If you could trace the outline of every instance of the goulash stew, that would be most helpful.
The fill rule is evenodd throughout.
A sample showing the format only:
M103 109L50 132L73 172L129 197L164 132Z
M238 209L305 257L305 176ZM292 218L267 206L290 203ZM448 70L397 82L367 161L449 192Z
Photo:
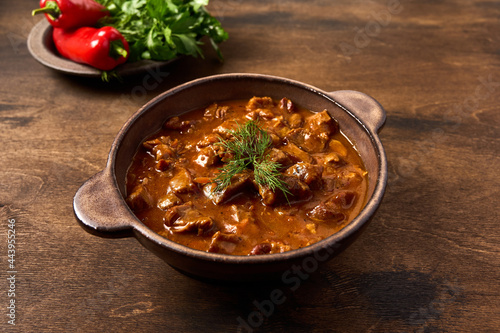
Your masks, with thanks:
M366 171L356 150L339 129L338 123L326 110L314 113L295 104L286 97L279 101L266 97L253 97L248 101L238 100L214 104L167 120L160 131L144 142L136 154L127 176L127 203L141 221L157 233L173 241L198 250L235 255L257 255L282 252L304 247L328 237L349 223L360 211L364 205L367 187Z

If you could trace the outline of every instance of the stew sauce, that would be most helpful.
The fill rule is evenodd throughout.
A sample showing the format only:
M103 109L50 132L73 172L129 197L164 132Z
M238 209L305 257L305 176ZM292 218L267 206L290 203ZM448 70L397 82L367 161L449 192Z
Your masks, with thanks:
M212 104L205 108L168 119L161 130L144 142L136 154L127 175L127 203L141 221L154 231L173 241L198 250L235 255L253 255L283 252L308 246L338 231L350 222L364 206L367 188L367 176L362 162L355 148L339 129L337 121L325 111L315 113L298 106L287 98L277 101L267 97L254 97L248 101L238 100ZM251 120L255 121L270 136L272 144L266 151L267 158L279 164L280 177L289 191L288 195L277 189L273 193L268 186L257 184L250 168L231 178L230 186L216 193L214 180L223 165L234 157L220 145L221 139L232 140L235 129Z

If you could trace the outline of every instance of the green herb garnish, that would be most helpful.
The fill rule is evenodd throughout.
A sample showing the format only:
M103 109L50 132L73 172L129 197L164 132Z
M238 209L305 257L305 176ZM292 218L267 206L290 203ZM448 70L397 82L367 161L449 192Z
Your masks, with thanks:
M229 186L233 177L247 169L253 170L255 182L262 186L268 186L273 192L277 189L282 191L288 201L287 194L291 194L282 178L279 170L281 166L279 163L269 160L268 148L271 146L272 142L271 138L267 132L259 127L255 121L251 120L243 125L239 125L235 130L228 131L233 136L229 141L221 138L217 144L225 148L227 152L231 153L233 156L229 162L219 169L221 171L214 180L216 186L213 191L218 192L223 190Z
M143 59L148 59L162 61L170 60L180 55L203 56L200 46L203 43L199 40L204 36L208 37L218 56L222 61L222 55L217 44L227 39L229 34L221 27L220 22L206 11L205 6L209 4L207 0L96 0L109 10L111 15L110 19L103 21L103 25L111 25L121 32L129 44L131 53L128 61L137 61Z

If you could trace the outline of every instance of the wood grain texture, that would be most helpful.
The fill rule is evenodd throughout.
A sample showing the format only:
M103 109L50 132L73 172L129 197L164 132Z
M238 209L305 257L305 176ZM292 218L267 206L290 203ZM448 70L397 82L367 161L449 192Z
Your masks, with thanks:
M205 59L182 59L153 78L139 75L125 79L123 83L104 84L95 80L67 76L50 70L33 60L25 45L30 29L41 19L29 15L38 2L21 0L5 3L0 14L0 178L0 279L7 281L7 220L16 220L16 327L7 324L8 283L0 283L1 331L38 332L342 332L495 332L500 330L500 177L500 2L489 0L396 1L260 0L211 0L209 8L231 35L221 47L226 61L221 65L207 46ZM192 79L216 73L248 72L271 74L299 80L328 91L347 89L362 91L376 98L387 110L387 122L380 134L389 159L390 180L384 201L371 225L349 249L307 278L287 282L240 285L202 282L182 275L145 250L135 239L102 239L83 232L72 215L72 197L82 183L104 167L112 139L125 121L144 103L165 90ZM272 294L281 291L280 304L268 305Z

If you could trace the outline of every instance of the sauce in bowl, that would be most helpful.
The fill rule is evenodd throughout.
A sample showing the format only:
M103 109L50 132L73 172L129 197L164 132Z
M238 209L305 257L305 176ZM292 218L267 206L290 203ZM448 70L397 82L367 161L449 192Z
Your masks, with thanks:
M235 255L255 255L284 252L304 247L319 241L340 230L359 214L365 203L368 184L367 173L354 145L344 136L336 121L327 111L313 112L296 105L289 99L273 100L267 97L254 97L249 100L237 100L218 102L201 109L168 119L161 130L147 139L137 151L127 175L127 203L139 219L152 230L173 241L198 250ZM229 149L239 138L242 146L254 139L260 143L266 141L256 163L249 163L228 178L228 186L220 186L221 173L238 160L238 153ZM260 178L257 169L262 163L272 171ZM241 136L242 131L254 125L254 136ZM273 180L282 186L273 188Z

